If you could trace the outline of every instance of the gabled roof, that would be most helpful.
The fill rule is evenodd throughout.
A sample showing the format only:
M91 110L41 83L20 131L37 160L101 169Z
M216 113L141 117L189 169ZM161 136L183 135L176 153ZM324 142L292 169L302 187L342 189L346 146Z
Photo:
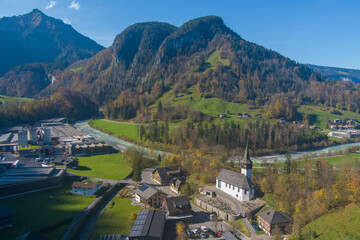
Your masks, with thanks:
M151 239L155 238L162 239L163 232L165 223L165 214L163 211L155 210L144 210L146 211L141 211L138 215L136 220L129 235L129 239L136 239L136 237L147 237ZM144 239L146 238L142 238L140 239Z
M285 213L281 211L268 210L260 213L257 215L259 216L263 219L270 224L277 224L291 222L294 220L289 216L285 214Z
M227 231L223 233L223 236L225 240L238 240L238 238L229 231Z
M244 175L240 173L232 171L226 169L222 169L220 173L217 178L217 179L229 184L233 185L242 189L251 189L255 187L255 186L251 180Z
M182 167L180 166L174 166L172 167L158 168L153 171L153 173L157 171L159 175L162 179L171 179L173 175L184 175L182 171Z
M172 197L166 198L164 199L168 212L172 212L178 210L191 209L191 205L189 201L188 196L179 196L177 197Z
M162 192L161 191L157 189L146 184L144 184L142 185L133 192L138 195L142 198L144 199L148 199L158 192Z
M79 188L84 188L93 189L96 184L92 182L79 182L75 181L74 183L73 181L72 187Z
M176 179L178 178L174 179L170 182L174 185L174 187L178 188L183 184L185 184L185 182L180 179Z

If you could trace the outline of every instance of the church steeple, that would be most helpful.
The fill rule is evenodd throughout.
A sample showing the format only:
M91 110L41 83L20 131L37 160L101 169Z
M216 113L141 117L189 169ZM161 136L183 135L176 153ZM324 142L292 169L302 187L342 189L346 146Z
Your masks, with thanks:
M249 149L249 141L247 141L247 143L243 160L241 162L241 168L242 168L241 172L251 180L252 164L253 164L250 158Z

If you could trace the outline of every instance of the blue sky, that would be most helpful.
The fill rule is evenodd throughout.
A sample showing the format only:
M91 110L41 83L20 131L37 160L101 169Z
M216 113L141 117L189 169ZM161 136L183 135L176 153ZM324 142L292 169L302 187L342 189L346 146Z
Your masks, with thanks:
M191 19L207 15L217 15L223 18L226 25L245 39L276 51L301 63L311 63L321 65L360 69L360 1L305 0L301 1L283 0L235 0L231 1L209 0L183 0L179 1L165 0L154 1L143 0L64 0L0 0L0 17L7 16L20 15L29 12L36 7L48 15L69 22L79 32L93 39L105 47L110 46L115 36L131 24L147 21L163 21L178 26Z

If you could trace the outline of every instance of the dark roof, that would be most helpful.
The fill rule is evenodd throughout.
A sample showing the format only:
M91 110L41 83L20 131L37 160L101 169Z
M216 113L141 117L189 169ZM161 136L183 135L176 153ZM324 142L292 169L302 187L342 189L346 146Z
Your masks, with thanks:
M185 181L183 181L180 179L176 179L178 178L174 179L171 181L174 186L174 187L179 188L183 183L184 185Z
M162 239L163 232L165 223L165 214L163 211L155 210L146 210L140 212L137 217L130 233L129 236L130 239L136 239L136 237L155 237L161 239Z
M144 199L148 199L158 192L162 192L161 191L157 189L146 184L142 184L141 186L134 191L134 193L138 195L142 198Z
M179 196L177 197L173 197L165 198L165 204L169 213L174 211L187 209L191 209L191 205L189 201L188 196Z
M160 177L166 179L171 179L172 177L172 175L184 175L182 171L182 167L180 166L174 166L172 167L158 168L154 170L154 172L158 172Z
M236 236L229 231L227 231L223 233L223 236L225 240L239 240Z
M281 211L268 210L260 213L257 215L259 216L263 219L270 224L277 224L281 223L292 222L293 220L292 218L283 212Z
M251 161L249 152L249 148L248 147L249 143L248 141L246 147L244 157L242 161L243 164L247 164L252 165L252 161Z
M251 180L244 175L240 173L232 171L226 169L222 169L220 173L217 178L217 179L229 184L233 185L242 189L251 189L255 186Z
M10 206L2 206L4 207L0 207L0 218L8 217L13 215L14 211L13 210Z

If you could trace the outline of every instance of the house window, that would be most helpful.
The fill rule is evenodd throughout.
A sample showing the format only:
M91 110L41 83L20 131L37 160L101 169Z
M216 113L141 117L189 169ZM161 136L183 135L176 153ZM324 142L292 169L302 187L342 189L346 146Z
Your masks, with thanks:
M235 190L235 187L233 185L233 190Z
M221 182L222 181L218 180L218 188L221 188Z
M247 194L247 190L244 190L244 194L246 195Z
M238 186L238 192L240 192L240 188Z

